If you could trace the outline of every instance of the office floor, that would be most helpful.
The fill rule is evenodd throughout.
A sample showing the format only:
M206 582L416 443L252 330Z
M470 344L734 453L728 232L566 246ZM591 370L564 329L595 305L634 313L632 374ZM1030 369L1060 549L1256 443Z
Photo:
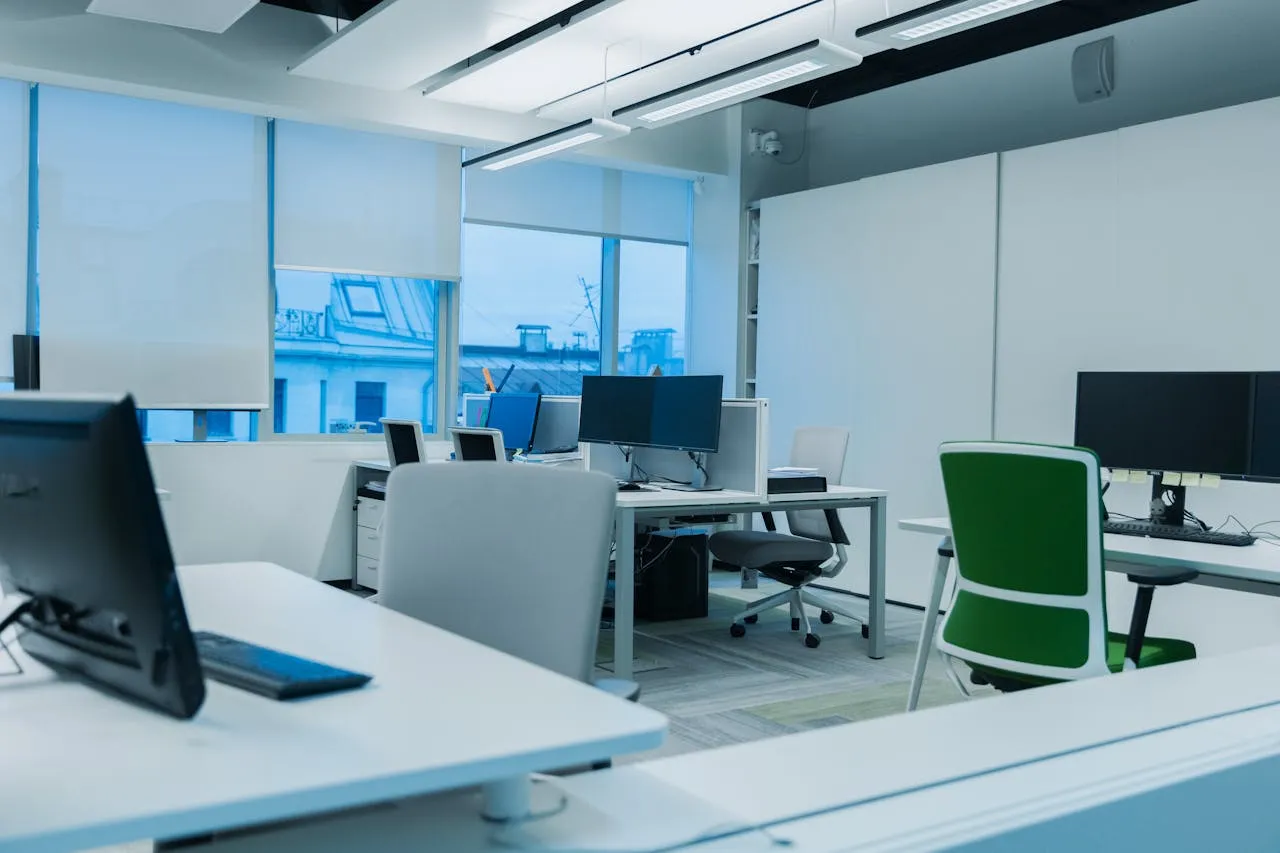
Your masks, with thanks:
M668 714L671 724L667 743L657 751L629 757L633 761L728 745L903 712L923 613L890 605L886 611L886 656L881 660L869 660L859 628L846 620L816 626L823 639L818 649L806 649L799 634L791 632L786 607L763 614L743 639L730 638L727 627L744 603L783 588L763 581L759 590L740 590L736 573L714 573L707 619L638 625L636 640L637 680L642 686L642 703ZM919 707L932 707L965 700L946 675L942 660L931 661ZM612 637L607 631L602 638L602 660L610 657ZM852 598L855 612L866 609Z

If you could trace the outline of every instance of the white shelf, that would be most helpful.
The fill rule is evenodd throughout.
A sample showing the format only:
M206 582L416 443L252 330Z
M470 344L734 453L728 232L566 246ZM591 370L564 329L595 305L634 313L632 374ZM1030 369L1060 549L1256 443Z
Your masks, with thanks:
M752 312L747 315L747 321L758 321L759 316L758 312Z

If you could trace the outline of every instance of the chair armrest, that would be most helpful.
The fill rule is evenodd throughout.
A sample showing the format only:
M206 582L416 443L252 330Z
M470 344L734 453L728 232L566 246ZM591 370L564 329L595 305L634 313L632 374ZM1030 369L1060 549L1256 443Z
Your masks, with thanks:
M1125 652L1126 669L1137 669L1148 622L1155 586L1172 586L1195 580L1200 574L1196 570L1178 567L1135 567L1127 573L1128 580L1138 585Z
M1146 566L1133 566L1126 574L1128 580L1140 586L1171 586L1193 581L1199 576L1199 572L1193 569L1178 567Z
M596 688L619 698L634 702L639 700L641 689L640 685L633 681L614 678L602 678L593 680L592 685Z

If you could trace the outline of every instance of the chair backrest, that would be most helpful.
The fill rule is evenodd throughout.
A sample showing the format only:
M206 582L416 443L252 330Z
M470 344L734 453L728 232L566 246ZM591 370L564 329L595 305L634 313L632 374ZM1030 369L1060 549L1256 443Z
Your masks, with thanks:
M388 478L380 571L380 604L575 679L588 681L592 675L612 539L617 482L602 474L518 464L486 465L452 463L396 467Z
M506 455L501 431L496 429L464 427L457 427L450 430L456 461L506 461Z
M992 442L944 443L940 451L942 473L952 526L958 575L956 594L938 636L939 650L971 663L1038 679L1065 680L1108 674L1099 463L1092 451L1079 448Z
M850 434L849 430L841 427L801 427L794 432L789 465L795 467L814 468L832 485L839 484L842 478ZM826 513L818 510L787 512L788 529L793 535L835 544L842 538L829 525Z

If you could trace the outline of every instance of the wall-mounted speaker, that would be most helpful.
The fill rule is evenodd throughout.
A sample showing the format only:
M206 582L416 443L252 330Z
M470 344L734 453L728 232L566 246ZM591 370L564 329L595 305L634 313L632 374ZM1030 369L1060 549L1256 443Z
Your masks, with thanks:
M1115 84L1115 41L1113 36L1102 40L1083 45L1076 50L1073 57L1072 73L1075 95L1079 103L1087 103L1111 97Z
M40 390L40 366L39 337L34 335L14 334L13 340L14 390Z

